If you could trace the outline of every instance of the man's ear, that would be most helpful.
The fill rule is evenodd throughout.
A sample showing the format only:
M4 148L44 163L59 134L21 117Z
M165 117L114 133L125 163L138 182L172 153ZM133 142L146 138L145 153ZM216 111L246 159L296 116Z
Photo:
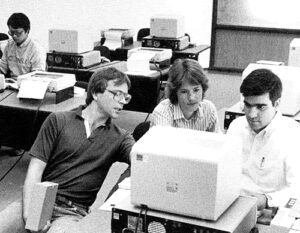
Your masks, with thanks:
M96 93L92 93L93 99L96 100L97 100L97 97Z
M279 98L275 101L274 106L277 110L278 109L281 101L281 98Z

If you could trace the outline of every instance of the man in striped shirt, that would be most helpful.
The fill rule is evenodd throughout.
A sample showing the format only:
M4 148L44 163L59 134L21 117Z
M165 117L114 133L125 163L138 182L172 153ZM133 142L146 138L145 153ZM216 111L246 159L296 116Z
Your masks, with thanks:
M211 101L203 99L208 88L208 80L201 66L196 60L188 59L177 59L170 69L169 76L166 88L166 94L167 98L159 103L154 110L152 114L152 125L161 125L205 131L212 132L220 132L219 122L216 107Z

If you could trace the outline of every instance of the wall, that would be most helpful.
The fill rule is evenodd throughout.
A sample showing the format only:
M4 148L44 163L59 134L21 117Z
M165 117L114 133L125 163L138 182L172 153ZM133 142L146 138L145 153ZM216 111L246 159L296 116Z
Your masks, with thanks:
M25 0L1 0L0 31L7 32L7 27L6 23L9 16L15 12L23 12L31 19L31 36L36 39L48 50L48 29L53 28L69 28L78 30L87 33L97 40L100 36L100 31L105 28L115 27L116 28L132 28L136 34L139 28L150 26L150 16L157 14L180 14L185 16L185 22L186 32L190 34L193 43L202 44L210 44L211 25L212 13L212 0L187 0L183 1L179 0Z

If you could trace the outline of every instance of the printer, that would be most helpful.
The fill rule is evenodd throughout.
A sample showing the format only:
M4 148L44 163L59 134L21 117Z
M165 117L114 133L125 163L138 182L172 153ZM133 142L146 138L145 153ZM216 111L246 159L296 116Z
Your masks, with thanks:
M62 73L51 72L41 71L34 71L17 77L17 83L19 87L21 86L21 82L25 80L39 81L40 80L47 81L49 82L48 86L47 91L52 92L57 92L64 89L74 86L76 81L75 76L74 74Z
M171 59L172 55L172 50L170 49L155 48L143 47L137 47L139 48L135 48L128 51L128 56L129 60L130 58L133 54L136 54L148 56L150 57L151 61L156 62L161 62L166 60Z
M172 50L170 49L153 48L143 47L137 47L139 48L135 48L128 51L128 55L127 64L128 71L137 71L139 72L149 70L156 70L168 67L170 66L172 54Z

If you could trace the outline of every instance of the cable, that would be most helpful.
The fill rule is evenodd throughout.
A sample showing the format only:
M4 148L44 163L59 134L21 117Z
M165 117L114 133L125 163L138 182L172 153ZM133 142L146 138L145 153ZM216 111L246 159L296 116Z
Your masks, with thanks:
M19 162L23 157L25 153L25 149L16 161L4 174L0 179L0 182L8 175ZM36 123L38 114L39 112L39 110L42 105L44 101L44 98L43 98L38 107L36 111L32 125L32 130L30 136L30 142L33 136L34 128L34 127ZM1 100L1 101L6 98L13 93L15 92L13 92L11 93L7 96Z
M0 101L1 102L7 98L14 93L14 91L10 91L12 92L7 95L8 96L3 97Z
M135 224L135 229L134 233L138 233L139 220L141 217L143 210L145 210L144 219L144 224L142 224L142 226L144 225L145 229L144 229L145 231L143 232L146 232L146 218L148 207L145 205L141 205L141 209L137 218L136 225Z

